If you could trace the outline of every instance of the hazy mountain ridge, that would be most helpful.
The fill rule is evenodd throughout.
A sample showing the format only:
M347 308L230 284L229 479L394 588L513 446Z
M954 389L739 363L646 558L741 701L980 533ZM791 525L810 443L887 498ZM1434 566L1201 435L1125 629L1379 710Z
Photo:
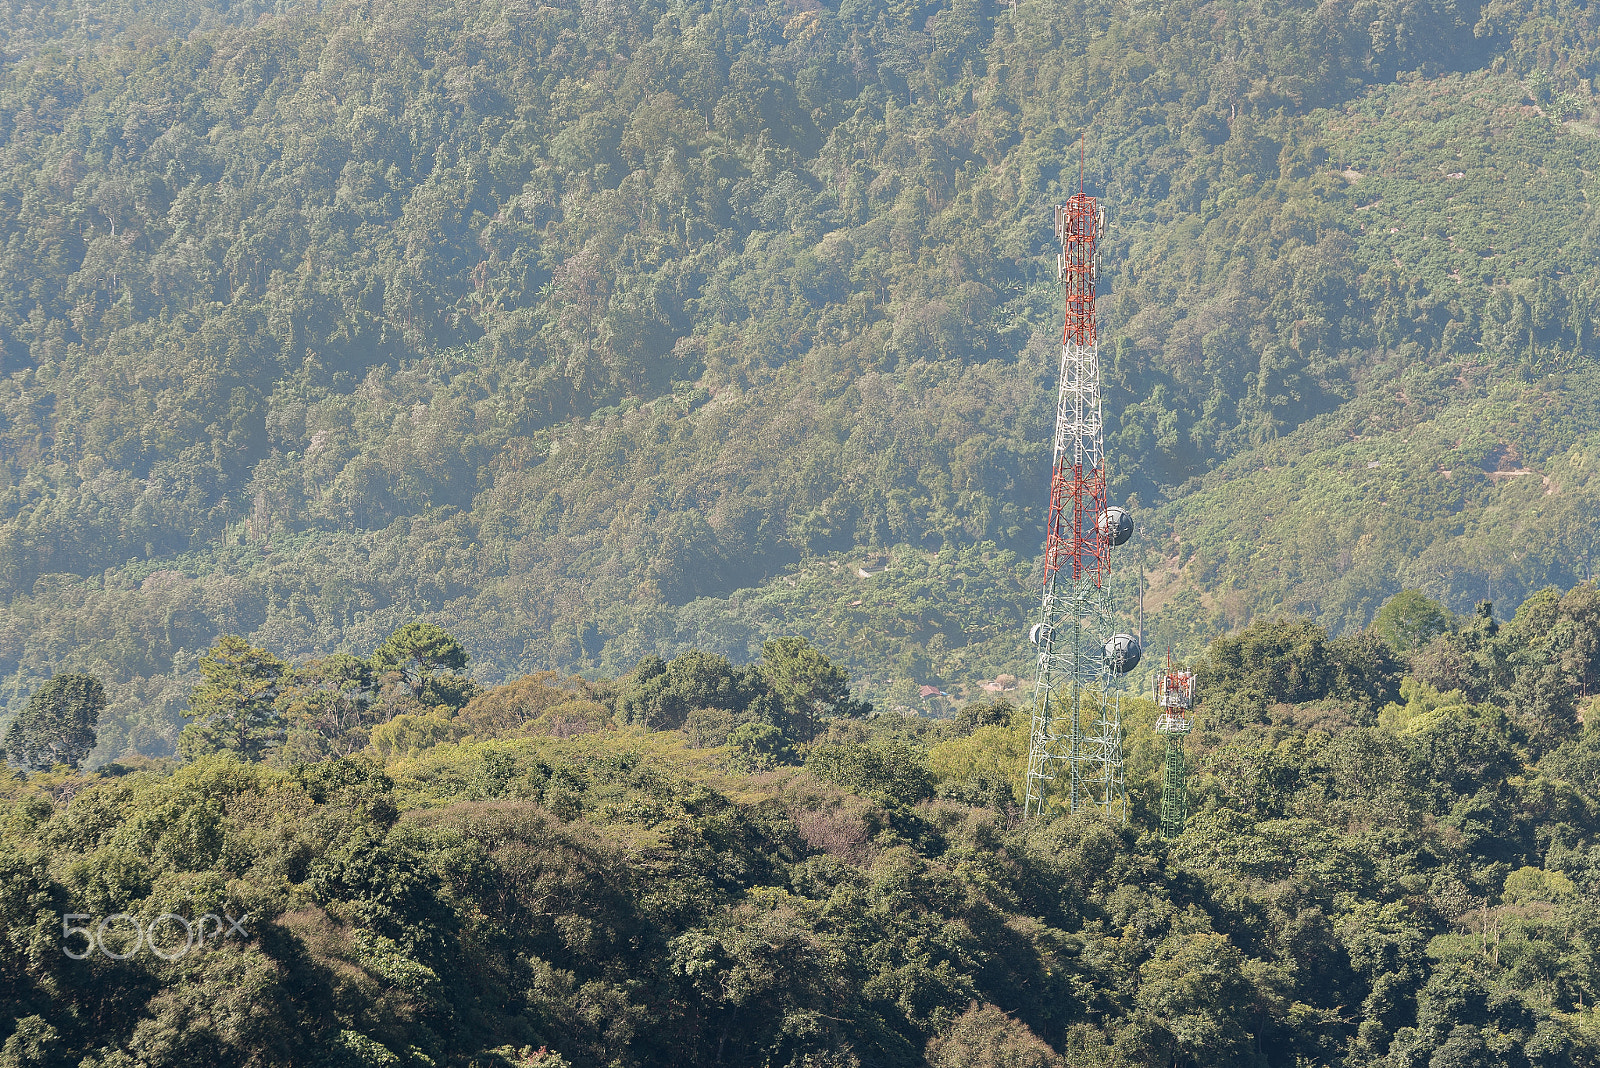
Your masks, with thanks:
M849 5L833 10L715 6L332 5L265 16L185 14L165 32L140 9L107 10L100 30L51 7L62 49L14 46L0 90L5 256L0 282L0 341L6 348L0 541L8 694L65 665L97 670L114 685L107 751L171 742L163 676L229 629L290 653L366 648L412 614L435 616L463 636L486 680L553 665L619 673L644 653L708 643L738 656L769 633L835 624L894 636L836 650L880 697L893 680L959 683L1015 665L993 611L962 624L936 610L963 582L1010 590L1009 565L905 598L897 610L845 625L849 601L796 603L772 577L807 560L857 566L861 552L1036 554L1054 367L1049 205L1077 180L1076 135L1086 129L1086 178L1111 209L1103 304L1114 492L1139 505L1146 529L1193 527L1179 564L1201 554L1155 632L1182 644L1276 606L1327 613L1336 628L1362 623L1398 572L1385 563L1369 591L1263 577L1234 561L1184 510L1210 468L1341 417L1392 425L1385 366L1468 381L1460 400L1583 363L1594 326L1585 183L1592 139L1553 120L1587 115L1590 31L1582 12L1420 5L989 8L964 1L951 6ZM1481 217L1437 234L1435 193L1415 176L1486 132L1516 145L1514 155L1460 157ZM1513 253L1461 258L1498 241L1491 216L1533 175L1540 199ZM1574 572L1570 552L1504 576L1507 598ZM1438 594L1476 596L1471 575ZM13 9L7 39L32 32Z

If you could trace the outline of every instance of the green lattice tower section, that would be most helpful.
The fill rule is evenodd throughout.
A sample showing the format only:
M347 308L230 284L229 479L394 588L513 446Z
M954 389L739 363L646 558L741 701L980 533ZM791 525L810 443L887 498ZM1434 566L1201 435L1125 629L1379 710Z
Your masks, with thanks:
M1179 734L1167 734L1165 741L1165 764L1162 788L1161 813L1161 834L1167 838L1177 838L1183 831L1187 816L1187 764L1183 736Z
M1192 728L1192 711L1196 695L1196 685L1193 673L1185 670L1173 670L1169 664L1168 670L1161 678L1158 691L1160 713L1154 730L1164 738L1165 754L1161 807L1161 831L1164 837L1173 838L1182 834L1187 817L1187 764L1184 739Z

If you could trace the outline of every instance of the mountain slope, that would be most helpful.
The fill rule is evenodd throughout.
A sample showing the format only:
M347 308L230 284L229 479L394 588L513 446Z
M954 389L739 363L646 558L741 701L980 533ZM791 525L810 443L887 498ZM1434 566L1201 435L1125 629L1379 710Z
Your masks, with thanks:
M1094 4L998 6L952 4L331 5L262 16L239 6L8 9L0 100L0 334L7 376L0 386L0 664L12 702L64 666L104 674L116 695L101 752L170 749L183 672L218 632L239 631L288 655L371 647L406 617L429 614L462 635L486 680L549 666L618 673L645 652L702 644L744 656L763 635L797 629L832 647L881 699L913 682L965 683L1016 666L1040 524L1057 317L1048 207L1077 181L1082 130L1085 180L1111 207L1104 314L1114 493L1142 510L1148 569L1170 574L1155 634L1183 644L1259 613L1290 607L1353 626L1404 580L1466 605L1494 576L1509 596L1575 572L1585 489L1569 477L1537 538L1552 549L1512 568L1477 562L1525 522L1500 502L1525 484L1408 484L1418 516L1461 512L1474 533L1376 534L1369 579L1317 576L1395 508L1363 496L1323 530L1311 483L1250 485L1289 511L1273 573L1253 562L1261 515L1240 511L1236 482L1279 455L1480 411L1516 409L1516 431L1469 433L1468 466L1504 447L1538 470L1585 456L1594 420L1580 387L1594 331L1588 17L1578 8L1364 3L1347 8L1208 2L1146 10ZM867 554L897 563L857 597L815 569L866 570ZM1453 545L1444 568L1393 564Z

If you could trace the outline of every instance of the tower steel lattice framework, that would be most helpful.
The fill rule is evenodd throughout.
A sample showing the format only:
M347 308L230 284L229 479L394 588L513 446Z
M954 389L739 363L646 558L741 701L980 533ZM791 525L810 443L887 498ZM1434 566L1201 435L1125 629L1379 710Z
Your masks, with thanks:
M1132 535L1132 517L1122 508L1108 507L1095 304L1099 242L1105 217L1095 197L1080 192L1055 210L1055 231L1060 244L1057 271L1066 295L1040 610L1030 636L1037 652L1024 815L1042 814L1052 784L1063 772L1067 778L1064 801L1072 811L1096 807L1120 821L1127 818L1119 697L1115 680L1136 664L1141 651L1137 637L1115 632L1116 615L1109 583L1111 550Z
M1191 671L1173 669L1169 652L1167 669L1160 679L1157 696L1160 711L1154 731L1163 738L1165 753L1161 806L1161 832L1164 837L1174 838L1182 833L1187 817L1187 770L1185 738L1192 728L1192 711L1197 696L1195 675Z

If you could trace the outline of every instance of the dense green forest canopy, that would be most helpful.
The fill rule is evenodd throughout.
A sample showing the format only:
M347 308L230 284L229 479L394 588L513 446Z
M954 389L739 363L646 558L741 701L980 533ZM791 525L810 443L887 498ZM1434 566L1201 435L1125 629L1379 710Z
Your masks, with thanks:
M1265 619L1211 645L1195 663L1203 696L1189 740L1192 816L1179 837L1157 836L1161 757L1151 701L1124 699L1132 820L1124 827L1092 812L1019 819L1029 715L1006 701L971 702L951 719L867 714L838 667L801 638L771 640L751 665L696 649L602 682L547 672L486 689L471 683L461 645L435 624L407 623L367 655L292 661L230 636L206 653L180 744L186 761L135 757L89 771L0 772L0 1065L42 1068L660 1066L1063 1068L1590 1066L1600 1064L1600 704L1600 589L1536 592L1502 625L1487 605L1460 617L1413 593L1380 614L1436 621L1404 652L1373 629L1335 638L1310 619Z
M1461 610L1589 577L1596 517L1596 247L1595 10L1566 0L1138 3L594 2L64 3L0 4L0 689L12 713L57 670L103 677L110 701L95 759L174 752L197 656L224 632L295 658L366 652L408 618L432 618L461 639L483 684L543 669L623 674L643 657L700 648L746 663L769 637L803 633L838 660L879 704L914 706L921 683L952 691L1020 670L1040 527L1058 318L1049 207L1083 176L1110 210L1101 299L1113 492L1141 517L1126 588L1149 572L1153 644L1197 651L1211 635L1281 611L1315 617L1335 635L1360 627L1402 585Z
M1568 0L1104 3L716 2L5 2L0 4L0 682L12 772L0 780L0 1065L652 1066L1591 1065L1599 1063L1600 600L1592 583L1600 466L1596 79L1600 10ZM1028 723L1002 690L1024 661L1057 354L1049 207L1077 184L1080 134L1085 183L1110 209L1101 302L1113 491L1142 524L1119 586L1145 589L1152 643L1194 653L1202 684L1189 827L1172 841L1152 834L1161 756L1147 703L1126 701L1133 822L1016 818ZM896 715L929 682L961 694L983 679L1003 692L943 720ZM118 960L164 914L201 921L202 944L180 954L173 923Z

